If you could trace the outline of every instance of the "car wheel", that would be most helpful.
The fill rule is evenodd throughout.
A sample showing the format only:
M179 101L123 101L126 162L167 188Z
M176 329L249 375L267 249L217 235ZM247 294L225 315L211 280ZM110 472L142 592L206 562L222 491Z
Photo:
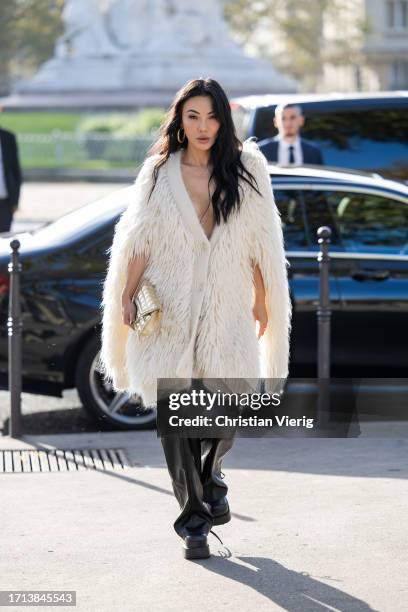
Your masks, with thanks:
M146 410L139 395L132 395L113 391L111 382L105 380L101 372L99 361L100 341L96 335L85 345L79 357L76 369L76 385L80 399L85 409L95 418L102 427L107 429L132 430L153 429L156 425L156 410L150 408Z

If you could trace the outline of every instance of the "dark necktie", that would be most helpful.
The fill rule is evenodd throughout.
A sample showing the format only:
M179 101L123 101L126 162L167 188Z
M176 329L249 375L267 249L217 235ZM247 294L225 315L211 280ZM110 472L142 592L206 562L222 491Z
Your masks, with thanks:
M289 162L290 164L294 164L295 163L294 152L294 147L295 146L291 145L289 147Z

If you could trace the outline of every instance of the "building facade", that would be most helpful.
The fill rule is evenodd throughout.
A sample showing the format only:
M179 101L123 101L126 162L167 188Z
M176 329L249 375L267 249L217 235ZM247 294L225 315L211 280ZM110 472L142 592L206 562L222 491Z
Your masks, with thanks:
M323 38L325 47L324 60L322 67L322 74L317 87L317 91L371 91L408 89L408 0L344 0L343 8L338 20L326 19L323 28Z

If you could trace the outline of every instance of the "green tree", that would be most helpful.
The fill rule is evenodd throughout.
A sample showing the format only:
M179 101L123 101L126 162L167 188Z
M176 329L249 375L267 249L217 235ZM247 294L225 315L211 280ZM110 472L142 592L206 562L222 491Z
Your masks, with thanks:
M0 91L2 95L9 92L14 78L31 75L41 64L52 56L55 40L63 31L61 16L64 0L8 0L0 3L0 26L1 30L0 45Z
M301 2L297 0L258 0L250 4L245 0L224 0L224 14L239 42L254 49L257 55L270 59L278 69L292 76L301 82L305 90L314 90L321 74L324 63L328 61L334 63L358 63L361 59L360 46L364 35L370 31L370 25L367 19L360 20L349 13L353 7L346 0L310 0ZM336 23L340 33L350 17L356 24L356 34L339 37L336 42L327 43L324 38L323 27L326 19ZM272 38L277 33L284 50L278 49ZM271 31L270 39L259 34Z
M0 2L0 29L1 33L0 40L0 95L7 93L9 86L9 70L14 51L13 30L13 24L16 7L16 0L10 0L7 2Z

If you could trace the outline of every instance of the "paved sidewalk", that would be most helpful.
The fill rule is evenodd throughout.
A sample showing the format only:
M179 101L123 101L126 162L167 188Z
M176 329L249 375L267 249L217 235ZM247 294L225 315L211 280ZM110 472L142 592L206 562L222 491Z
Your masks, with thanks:
M131 465L125 470L0 474L2 541L2 552L0 565L1 589L68 589L77 591L77 609L89 612L166 611L207 609L245 612L285 610L304 612L325 610L394 612L408 608L406 569L408 565L407 536L407 502L408 449L406 439L238 439L223 464L233 517L230 524L214 528L231 554L210 534L211 559L187 562L181 556L181 541L171 527L178 511L160 444L155 432L109 432L25 437L23 441L0 437L0 448L124 448Z
M66 213L72 211L122 188L130 184L78 182L58 183L48 182L40 182L36 183L26 182L22 187L19 207L14 216L13 222L37 221L36 222L55 220Z
M15 233L32 230L46 223L57 219L67 213L130 185L134 181L129 181L121 183L100 183L81 181L75 182L23 182L19 207L14 216L10 230Z

